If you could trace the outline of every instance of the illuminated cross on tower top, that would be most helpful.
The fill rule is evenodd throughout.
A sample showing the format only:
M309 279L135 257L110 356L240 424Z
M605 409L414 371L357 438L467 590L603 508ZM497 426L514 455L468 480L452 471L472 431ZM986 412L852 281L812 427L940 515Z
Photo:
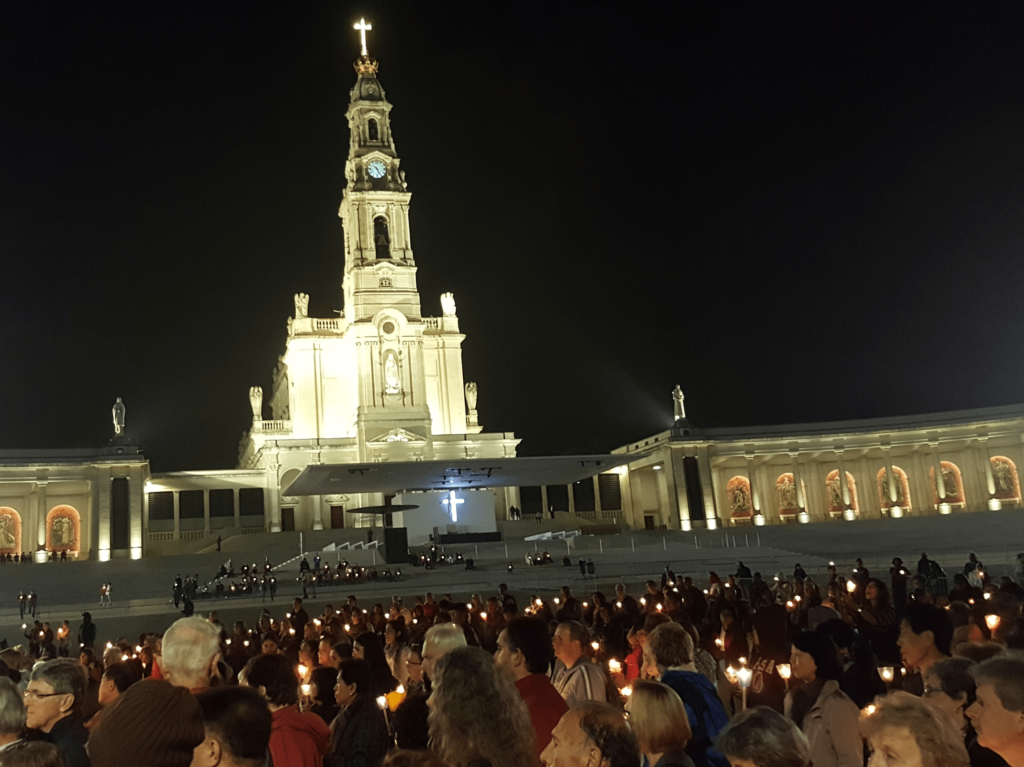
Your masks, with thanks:
M366 39L366 32L372 29L372 25L366 23L364 19L360 19L359 23L355 24L353 28L360 31L361 35L361 56L367 56L368 54Z

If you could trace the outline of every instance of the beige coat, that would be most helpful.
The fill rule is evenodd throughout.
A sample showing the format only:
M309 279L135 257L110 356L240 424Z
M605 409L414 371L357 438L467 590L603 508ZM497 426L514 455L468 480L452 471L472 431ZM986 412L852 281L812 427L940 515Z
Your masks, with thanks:
M863 767L864 763L862 741L859 734L859 710L850 698L839 689L839 683L834 680L827 680L818 698L805 716L802 729L809 742L812 767ZM786 699L785 712L788 717L791 713L792 699L791 693Z

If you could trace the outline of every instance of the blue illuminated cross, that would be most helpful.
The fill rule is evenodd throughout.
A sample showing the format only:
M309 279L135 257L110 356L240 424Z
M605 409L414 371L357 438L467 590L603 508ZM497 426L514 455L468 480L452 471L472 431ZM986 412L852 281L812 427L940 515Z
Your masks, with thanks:
M464 503L464 499L456 497L456 492L453 490L448 492L448 497L442 500L442 504L446 506L449 514L453 522L457 522L457 513L458 505Z

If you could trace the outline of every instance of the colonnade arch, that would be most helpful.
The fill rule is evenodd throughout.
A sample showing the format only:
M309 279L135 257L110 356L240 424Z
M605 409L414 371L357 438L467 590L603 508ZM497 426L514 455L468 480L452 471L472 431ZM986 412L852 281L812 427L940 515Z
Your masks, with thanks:
M69 505L59 505L54 507L47 513L46 522L46 547L47 551L59 553L64 551L76 554L81 552L81 517L77 509Z
M747 477L736 475L729 480L726 487L727 500L729 505L731 518L750 518L753 514L753 503L750 483Z
M898 466L893 465L895 498L891 497L887 468L880 469L877 475L877 483L880 508L886 510L896 507L906 510L912 509L912 502L908 478L906 472Z
M963 482L961 471L957 465L948 461L941 461L943 495L941 499L937 487L934 467L930 468L929 475L932 489L934 506L938 507L942 503L950 505L966 506Z
M22 522L20 514L12 507L0 507L0 555L7 555L20 554L22 550Z
M1010 459L1002 455L990 457L990 462L994 483L994 498L1002 502L1021 503L1021 491L1018 473L1015 463Z
M839 470L833 470L826 476L825 488L829 505L829 513L834 514L842 514L846 509L846 505L839 479ZM859 509L856 482L852 474L845 472L849 497L849 507L854 513L859 513Z

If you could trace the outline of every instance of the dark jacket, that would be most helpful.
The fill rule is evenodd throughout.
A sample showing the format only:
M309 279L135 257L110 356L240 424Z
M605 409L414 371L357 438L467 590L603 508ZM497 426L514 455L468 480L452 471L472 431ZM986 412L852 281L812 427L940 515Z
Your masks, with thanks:
M85 750L85 747L89 737L89 733L82 720L78 715L73 714L58 721L44 737L46 741L58 747L67 759L69 767L90 767L90 761Z
M384 713L377 705L373 698L365 697L342 711L331 726L331 749L325 760L325 767L378 767L382 762L389 745L388 728Z

